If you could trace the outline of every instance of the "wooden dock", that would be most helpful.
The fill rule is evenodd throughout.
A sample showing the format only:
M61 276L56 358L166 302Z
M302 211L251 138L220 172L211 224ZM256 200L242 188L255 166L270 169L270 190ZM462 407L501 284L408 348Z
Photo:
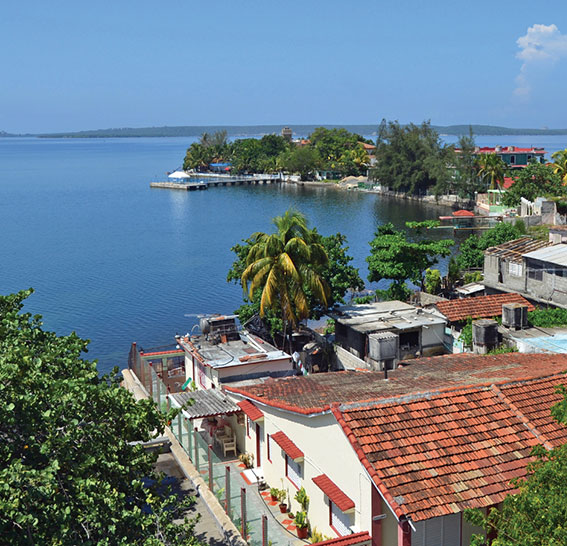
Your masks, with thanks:
M201 190L205 190L209 187L207 183L201 183L197 182L187 183L160 182L159 182L151 182L149 187L153 188L172 189L190 191Z

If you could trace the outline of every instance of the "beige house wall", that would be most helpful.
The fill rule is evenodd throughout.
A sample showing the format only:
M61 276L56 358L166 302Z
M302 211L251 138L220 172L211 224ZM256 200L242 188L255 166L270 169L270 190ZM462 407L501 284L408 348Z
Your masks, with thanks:
M267 435L282 431L290 438L305 455L302 464L302 484L310 499L308 515L312 526L329 537L339 536L329 525L329 500L311 478L325 473L355 504L354 512L350 512L350 523L353 531L372 531L372 521L371 490L373 485L351 445L331 413L310 417L262 405L254 400L254 404L264 412L264 418L260 423L264 437L262 457L262 469L267 484L271 487L288 489L291 500L291 511L295 513L300 507L294 499L297 489L285 474L285 455L276 442L272 440L271 460L267 460ZM397 546L398 542L397 520L384 502L382 507L387 516L382 522L382 546ZM256 455L256 444L255 427L251 422L250 437L245 437L245 451Z

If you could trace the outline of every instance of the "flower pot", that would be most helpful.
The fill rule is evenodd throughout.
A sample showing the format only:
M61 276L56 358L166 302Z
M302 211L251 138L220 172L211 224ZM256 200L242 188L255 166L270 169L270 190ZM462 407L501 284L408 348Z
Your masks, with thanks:
M271 501L277 501L278 499L279 498L275 495L272 495L270 494Z
M280 511L282 514L286 514L287 512L287 504L283 503L282 502L279 506Z
M297 534L298 538L302 539L306 539L308 535L308 527L305 527L301 528L297 528Z

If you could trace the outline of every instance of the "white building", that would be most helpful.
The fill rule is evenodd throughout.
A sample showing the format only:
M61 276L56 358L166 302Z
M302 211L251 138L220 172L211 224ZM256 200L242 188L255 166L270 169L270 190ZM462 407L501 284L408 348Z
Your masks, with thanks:
M372 537L372 546L467 546L474 530L461 515L465 508L486 508L496 505L512 492L511 479L524 476L533 446L543 443L549 448L567 441L567 430L553 421L548 410L560 397L553 388L559 383L566 383L567 355L534 355L511 353L491 356L451 355L406 361L385 380L382 372L339 372L269 380L253 385L224 387L227 393L247 415L243 430L245 451L254 454L255 464L269 486L289 490L292 512L300 508L293 498L299 488L304 487L310 499L308 514L311 525L326 535L345 536L352 532L367 531Z
M201 320L202 335L181 337L176 340L185 352L185 371L187 384L193 382L196 388L201 389L219 388L224 384L236 381L291 375L295 373L291 357L283 351L279 350L260 338L237 328L235 315L229 316L216 316Z

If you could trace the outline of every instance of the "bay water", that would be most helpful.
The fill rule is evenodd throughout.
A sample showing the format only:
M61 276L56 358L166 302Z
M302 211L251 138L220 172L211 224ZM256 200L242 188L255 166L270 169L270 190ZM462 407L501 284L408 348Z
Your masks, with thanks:
M97 359L102 373L126 364L130 344L133 340L146 347L173 343L175 333L187 333L198 321L198 314L231 313L242 303L242 287L226 282L226 274L235 257L229 247L257 231L272 231L271 219L291 207L303 212L322 235L340 232L347 236L350 252L366 280L366 259L376 226L389 221L402 228L405 222L437 218L445 209L352 191L283 185L221 187L189 192L149 188L149 181L166 180L166 172L179 167L192 138L68 139L0 138L0 295L31 287L36 290L25 305L28 312L43 314L45 327L61 335L74 331L91 341L88 358ZM549 152L567 147L567 137L513 137L476 138L479 145L503 144L544 146Z

